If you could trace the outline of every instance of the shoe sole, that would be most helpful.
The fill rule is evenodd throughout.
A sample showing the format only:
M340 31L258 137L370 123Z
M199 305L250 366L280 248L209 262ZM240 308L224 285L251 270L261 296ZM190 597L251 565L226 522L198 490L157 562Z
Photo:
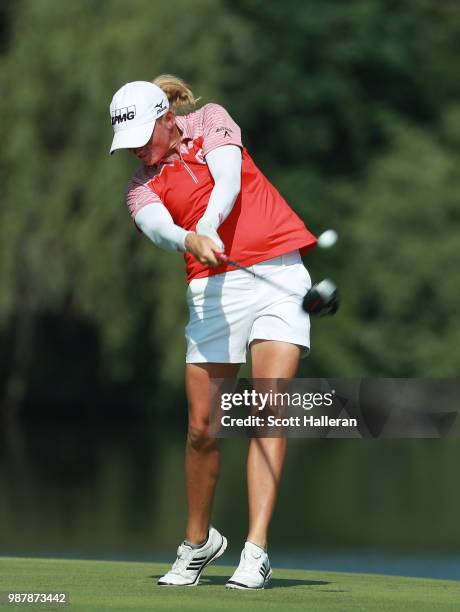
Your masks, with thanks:
M242 584L244 583L232 582L230 581L226 583L225 587L230 589L249 590L262 590L265 588L269 581L272 575L272 571L271 569L269 573L267 576L264 581L263 585L262 585L258 587L253 587L246 585Z
M190 587L197 586L201 575L205 568L211 563L223 555L227 547L227 540L224 535L222 538L223 542L219 550L203 565L201 569L192 583L181 584L177 584L164 582L158 582L158 586L179 587Z

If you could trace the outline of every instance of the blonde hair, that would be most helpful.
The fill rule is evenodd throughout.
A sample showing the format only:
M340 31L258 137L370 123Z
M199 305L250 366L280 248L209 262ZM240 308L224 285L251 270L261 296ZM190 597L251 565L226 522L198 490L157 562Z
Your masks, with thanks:
M186 114L194 110L200 98L195 98L193 93L190 88L181 78L168 74L162 74L155 78L152 82L163 90L167 96L170 104L170 108L177 114Z

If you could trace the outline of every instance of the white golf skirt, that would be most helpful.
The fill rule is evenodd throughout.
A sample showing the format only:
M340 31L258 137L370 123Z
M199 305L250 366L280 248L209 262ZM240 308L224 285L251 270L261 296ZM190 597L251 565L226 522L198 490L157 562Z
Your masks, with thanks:
M304 347L302 357L308 356L310 344L310 317L302 308L302 300L311 285L311 278L297 251L247 267L250 271L274 281L284 289L274 287L244 271L239 270L191 280L187 290L187 301L190 313L190 318L185 330L187 344L186 363L212 362L217 363L245 363L247 349L252 341L258 339L283 341Z

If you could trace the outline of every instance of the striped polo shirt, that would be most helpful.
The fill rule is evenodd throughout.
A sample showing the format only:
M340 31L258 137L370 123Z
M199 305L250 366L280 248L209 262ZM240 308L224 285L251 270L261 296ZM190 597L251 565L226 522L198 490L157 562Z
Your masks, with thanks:
M194 231L197 223L206 210L214 183L205 158L209 152L220 146L235 145L242 149L242 165L241 190L227 219L220 225L218 232L225 246L225 255L246 267L299 249L302 256L316 244L316 239L276 189L257 167L242 144L240 128L221 105L210 103L187 115L176 117L176 123L181 133L180 154L169 157L154 166L141 165L129 183L127 193L127 203L130 214L134 218L138 211L146 205L162 203L169 211L175 224L187 230ZM235 269L227 263L214 268L209 268L196 260L192 254L185 252L184 256L188 283L194 278L217 274Z

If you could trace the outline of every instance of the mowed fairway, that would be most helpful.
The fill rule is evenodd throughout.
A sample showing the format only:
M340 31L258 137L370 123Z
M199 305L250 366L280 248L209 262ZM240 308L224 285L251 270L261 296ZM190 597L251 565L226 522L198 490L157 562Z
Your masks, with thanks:
M460 611L460 582L370 575L304 571L300 570L275 570L270 587L262 591L239 591L225 589L224 583L234 569L211 565L204 573L200 585L193 588L179 588L157 587L156 580L169 566L161 564L143 563L10 558L0 558L0 591L33 592L65 591L69 594L70 606L50 605L0 605L1 610L14 609L49 610L62 608L76 612L127 610L214 611L220 610L235 611L297 610L350 612L378 610L400 612L406 611L425 612Z

